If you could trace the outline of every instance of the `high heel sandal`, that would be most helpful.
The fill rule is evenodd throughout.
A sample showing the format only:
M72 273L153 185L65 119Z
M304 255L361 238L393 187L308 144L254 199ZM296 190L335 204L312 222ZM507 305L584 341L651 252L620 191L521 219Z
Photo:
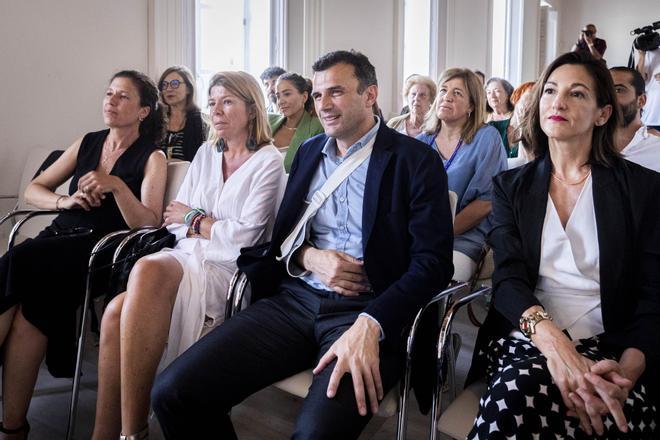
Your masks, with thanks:
M28 438L28 434L30 430L30 426L28 422L26 420L25 423L20 427L15 429L11 429L5 428L2 422L0 422L0 433L8 435L13 435L24 434L23 439L27 439Z
M121 434L119 438L119 440L148 440L149 436L149 427L148 425L138 432L134 434L127 435Z

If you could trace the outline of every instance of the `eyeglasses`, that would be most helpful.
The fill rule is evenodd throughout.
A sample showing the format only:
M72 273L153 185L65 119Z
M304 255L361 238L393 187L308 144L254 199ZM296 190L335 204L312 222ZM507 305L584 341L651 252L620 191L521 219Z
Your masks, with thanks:
M175 79L170 81L165 81L165 80L160 83L160 90L166 90L170 85L172 89L177 89L180 85L183 82Z

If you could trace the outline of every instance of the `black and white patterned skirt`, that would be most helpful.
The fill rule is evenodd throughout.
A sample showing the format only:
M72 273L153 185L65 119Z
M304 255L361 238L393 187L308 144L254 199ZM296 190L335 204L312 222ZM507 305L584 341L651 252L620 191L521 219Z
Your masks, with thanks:
M618 439L651 439L660 438L656 424L657 412L647 395L645 386L638 382L625 403L624 410L629 429L627 433L620 432L611 415L606 416L603 422L606 429L603 437L590 436L580 429L578 418L568 418L559 389L554 384L546 363L546 359L534 345L528 341L511 337L506 337L490 343L487 355L489 365L487 375L489 388L480 401L479 414L467 439L584 439L595 438ZM579 340L575 348L579 353L588 358L597 361L606 359L598 350L598 337Z

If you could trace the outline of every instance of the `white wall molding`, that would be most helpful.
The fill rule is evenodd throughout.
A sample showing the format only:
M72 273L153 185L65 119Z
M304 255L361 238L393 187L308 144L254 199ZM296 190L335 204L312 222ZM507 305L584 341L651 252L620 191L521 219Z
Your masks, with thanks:
M271 11L275 11L271 15L270 21L271 29L271 40L270 65L277 65L287 69L289 64L288 55L288 0L271 0Z
M194 71L196 66L195 61L195 0L149 0L149 76L156 77L169 66L180 64L186 65Z
M392 71L392 77L394 80L391 85L392 89L391 91L395 108L391 109L392 113L403 107L403 98L401 95L402 86L405 79L403 76L404 50L405 17L404 0L397 0L394 2L393 39L393 50L394 48Z
M304 18L303 27L303 75L309 77L313 74L311 67L314 62L320 55L323 49L322 38L324 34L324 29L322 17L322 4L321 0L303 0L303 14Z

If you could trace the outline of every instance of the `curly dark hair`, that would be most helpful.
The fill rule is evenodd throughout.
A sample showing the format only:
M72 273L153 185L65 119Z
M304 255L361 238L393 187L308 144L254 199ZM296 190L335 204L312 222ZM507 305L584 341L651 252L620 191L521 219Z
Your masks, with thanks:
M143 107L149 107L150 111L146 118L140 124L139 130L140 136L144 137L149 141L158 144L164 137L166 125L166 113L163 105L159 104L159 91L154 81L149 77L143 73L133 70L123 70L114 74L110 80L110 82L116 78L126 78L132 81L138 91L140 98L140 105Z

